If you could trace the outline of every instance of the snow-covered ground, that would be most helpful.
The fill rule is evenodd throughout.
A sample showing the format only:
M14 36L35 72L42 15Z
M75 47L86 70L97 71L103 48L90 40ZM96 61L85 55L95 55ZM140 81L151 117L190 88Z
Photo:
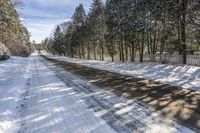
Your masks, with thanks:
M136 100L129 100L124 97L119 97L113 92L100 89L75 75L49 63L36 54L28 58L21 58L17 57L13 58L13 64L11 60L0 62L0 133L80 133L100 133L104 132L108 133L121 132L128 132L165 133L190 133L195 132L171 119L167 119L152 111L152 109L143 103Z
M139 78L143 78L145 79L158 81L164 83L191 89L196 90L200 90L200 67L195 66L181 65L164 64L148 63L144 63L140 64L136 63L114 63L103 61L85 60L81 59L77 59L65 57L54 56L50 55L45 55L47 56L54 59L60 60L87 66L89 67L96 68L101 70L105 70L117 73L134 76Z
M19 110L20 102L20 95L25 92L24 91L26 87L26 80L27 80L29 75L28 75L30 68L30 60L28 60L24 58L17 57L13 57L13 63L12 60L2 61L0 63L0 133L13 133L17 131L19 127L19 119L20 121L18 110Z

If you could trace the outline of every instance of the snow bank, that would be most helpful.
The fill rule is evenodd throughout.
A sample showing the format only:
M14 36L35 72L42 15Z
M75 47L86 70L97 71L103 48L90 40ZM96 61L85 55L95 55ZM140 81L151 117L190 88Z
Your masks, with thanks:
M200 90L200 67L184 65L183 66L179 65L166 64L146 63L140 63L142 64L134 63L114 63L103 61L85 60L81 59L77 59L65 57L61 57L49 55L45 55L51 58L63 61L80 64L86 66L99 69L102 70L106 70L112 72L128 75L146 79L151 80L157 81L168 84L178 86L195 90Z

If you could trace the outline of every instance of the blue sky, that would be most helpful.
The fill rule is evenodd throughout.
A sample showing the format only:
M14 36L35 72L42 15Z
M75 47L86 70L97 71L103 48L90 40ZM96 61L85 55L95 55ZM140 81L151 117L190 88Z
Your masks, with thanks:
M24 5L22 9L18 9L23 23L27 28L31 34L31 40L34 40L38 43L46 37L50 36L50 35L55 27L55 25L59 24L65 21L69 21L70 20L76 6L77 6L81 3L83 3L86 10L87 11L88 11L92 0L23 0Z

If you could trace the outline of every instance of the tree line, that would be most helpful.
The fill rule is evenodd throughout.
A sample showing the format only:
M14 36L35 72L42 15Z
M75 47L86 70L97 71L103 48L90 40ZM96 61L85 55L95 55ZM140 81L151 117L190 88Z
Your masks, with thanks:
M108 0L104 3L100 0L93 0L88 14L81 3L75 10L70 22L65 22L57 26L51 37L45 39L43 43L50 53L56 54L87 59L99 59L103 61L108 55L114 62L117 56L121 62L129 60L134 62L137 54L139 57L140 62L143 62L144 54L148 54L153 59L158 52L161 55L165 52L170 54L177 53L182 56L182 63L186 65L187 59L187 55L195 51L199 51L200 41L200 0ZM162 56L160 57L162 61Z
M17 12L16 7L17 5L18 7L21 3L21 1L19 0L0 0L0 43L4 44L9 50L12 55L24 56L28 56L30 53L34 51L34 49L30 42L30 36L28 30L23 25Z

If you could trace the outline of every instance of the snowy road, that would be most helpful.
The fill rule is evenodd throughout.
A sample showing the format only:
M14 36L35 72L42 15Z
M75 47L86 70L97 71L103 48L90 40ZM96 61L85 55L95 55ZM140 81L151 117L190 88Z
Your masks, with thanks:
M81 78L56 66L39 56L35 55L25 60L16 58L14 63L7 62L10 66L6 67L6 62L0 63L1 70L0 79L0 87L1 92L0 97L0 133L14 133L19 129L18 133L95 133L130 132L165 133L189 133L195 132L171 119L163 118L156 113L152 112L151 108L139 101L127 99L123 96L119 97L113 91L99 89L95 86L91 85L88 81ZM8 100L18 97L14 102ZM16 95L12 96L14 91L18 92Z
M48 68L38 59L41 57L34 57L31 66L31 77L29 83L30 87L28 88L27 93L24 94L24 98L23 109L21 113L23 118L21 125L20 133L77 133L100 132L98 133L107 132L115 132L106 122L99 117L95 116L92 110L87 109L87 105L81 98L81 93L77 93L73 87L66 86L63 81L59 78Z

